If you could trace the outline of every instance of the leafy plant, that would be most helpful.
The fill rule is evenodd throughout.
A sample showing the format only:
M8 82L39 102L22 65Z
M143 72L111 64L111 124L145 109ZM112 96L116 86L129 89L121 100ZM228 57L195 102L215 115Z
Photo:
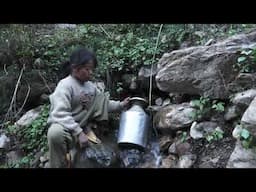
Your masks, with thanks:
M222 139L223 137L224 132L220 129L216 128L212 133L206 136L206 140L209 142L214 141L212 140L216 141Z
M191 113L191 118L195 120L201 119L205 113L209 112L211 107L210 106L210 99L208 98L200 97L200 99L198 100L192 100L192 106L196 109L195 111Z
M181 137L181 141L182 143L185 142L188 137L188 136L187 132L182 132Z
M252 147L253 141L253 137L247 129L243 128L240 133L240 137L242 144L243 147L247 149Z
M247 73L252 73L256 71L256 48L250 48L248 49L243 50L240 52L240 56L237 59L237 61L233 66L235 70L240 72Z
M218 102L215 100L214 99L212 106L212 108L216 110L216 111L223 112L224 112L225 108L224 105L226 104L223 102Z
M21 161L14 165L10 165L8 166L20 167L29 166L29 164L34 158L34 152L36 152L39 150L43 151L47 151L48 150L47 139L47 122L49 111L49 105L43 105L40 114L40 116L36 119L29 125L21 129L17 129L15 125L8 125L7 130L8 134L16 135L17 137L22 143L21 147L24 152L26 155L25 157L21 159Z
M204 115L211 111L211 109L213 109L218 112L224 112L225 108L225 106L224 108L225 103L220 101L214 100L211 102L209 98L202 97L201 96L199 100L192 100L192 105L196 110L190 114L192 119L194 120L198 120L202 118L203 118Z

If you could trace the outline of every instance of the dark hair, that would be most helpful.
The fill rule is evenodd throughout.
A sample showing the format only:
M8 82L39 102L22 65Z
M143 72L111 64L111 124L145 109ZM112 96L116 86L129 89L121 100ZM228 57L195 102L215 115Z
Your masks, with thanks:
M85 65L91 60L93 61L95 67L97 67L97 59L94 53L84 48L79 48L74 51L73 52L70 57L70 60L63 63L62 64L61 70L62 70L64 77L70 74L72 70L71 64L75 67Z

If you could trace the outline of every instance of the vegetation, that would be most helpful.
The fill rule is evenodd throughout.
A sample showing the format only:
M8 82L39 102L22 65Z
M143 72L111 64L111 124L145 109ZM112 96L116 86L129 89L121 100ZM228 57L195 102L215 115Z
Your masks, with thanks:
M19 72L25 65L24 76L28 72L36 69L40 69L47 82L57 83L61 77L60 72L62 62L67 60L71 52L76 48L80 46L87 47L95 52L99 61L99 65L95 73L95 78L106 80L107 85L107 89L112 91L111 96L119 95L124 89L121 80L122 74L127 73L136 74L141 66L156 64L163 54L179 48L186 45L190 46L203 45L211 39L217 40L225 38L239 32L245 32L256 26L249 24L244 25L234 24L212 24L208 25L198 24L164 24L160 34L159 42L157 48L156 45L160 24L80 24L73 28L58 28L54 25L33 25L7 24L0 26L0 66L2 70L0 72L0 77L8 73L14 75L18 80ZM21 147L26 156L21 161L13 165L8 165L8 167L28 167L34 159L37 150L48 151L46 137L47 127L46 123L49 109L49 105L44 105L39 118L35 120L32 124L22 129L17 129L13 122L8 122L3 125L9 135L13 135L22 143ZM223 112L225 108L225 104L221 101L214 100L212 101L208 98L200 97L200 99L191 101L193 105L196 109L196 113L191 114L193 119L201 119L206 114L210 112ZM254 47L247 50L242 50L233 68L241 72L255 72L256 51ZM208 141L221 139L224 134L216 130L213 134L208 136ZM245 142L251 140L244 130L241 136ZM182 132L182 139L183 143L187 138L187 132ZM9 104L1 104L6 107L0 114L5 114Z
M22 151L27 155L25 157L21 159L21 161L14 165L7 165L10 167L14 166L17 167L29 167L30 163L34 160L35 154L40 148L40 151L45 152L48 150L47 139L47 120L49 113L49 105L43 105L42 110L41 108L40 116L36 119L29 125L19 129L14 125L8 124L7 122L6 127L7 125L6 130L8 135L15 135L20 142L22 143L21 147Z
M224 102L215 100L211 101L209 98L205 97L200 97L199 99L193 100L191 102L192 105L195 109L195 111L191 113L191 118L195 120L199 120L202 119L202 118L213 110L217 112L224 112L225 108L224 106L225 104Z
M240 56L237 59L237 63L235 63L233 67L235 68L235 70L240 72L247 73L252 73L256 72L256 47L252 48L251 48L243 50L240 52Z

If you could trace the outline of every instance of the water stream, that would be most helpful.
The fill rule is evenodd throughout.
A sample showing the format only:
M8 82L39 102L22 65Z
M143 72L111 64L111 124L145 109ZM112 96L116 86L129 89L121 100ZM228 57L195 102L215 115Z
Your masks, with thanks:
M134 148L122 148L118 147L117 140L117 132L108 135L102 139L104 145L94 145L85 150L81 153L80 160L76 167L85 168L144 168L158 168L161 164L162 157L160 153L159 144L155 137L150 138L147 147L144 151Z

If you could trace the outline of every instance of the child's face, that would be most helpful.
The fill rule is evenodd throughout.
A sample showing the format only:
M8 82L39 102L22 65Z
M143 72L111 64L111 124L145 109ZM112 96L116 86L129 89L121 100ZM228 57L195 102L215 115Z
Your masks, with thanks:
M89 61L86 65L80 66L74 69L75 76L76 76L80 81L85 82L91 79L91 77L93 73L94 68L94 64L93 61Z

